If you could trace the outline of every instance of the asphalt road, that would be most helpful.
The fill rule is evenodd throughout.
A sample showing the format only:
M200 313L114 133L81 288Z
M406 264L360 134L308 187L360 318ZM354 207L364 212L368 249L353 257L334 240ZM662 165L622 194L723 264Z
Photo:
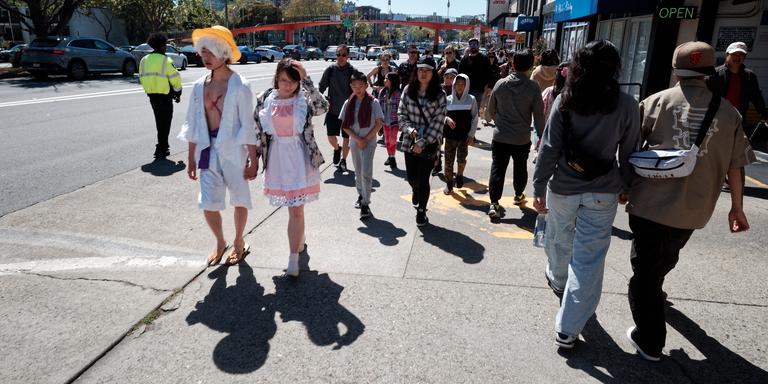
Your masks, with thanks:
M99 75L79 82L71 81L64 77L53 77L46 81L36 81L31 78L17 78L0 81L0 132L4 144L0 164L0 217L23 208L134 169L151 162L156 141L154 121L149 103L139 84L137 77L127 78L117 75ZM204 68L190 67L181 73L185 92L180 103L175 105L170 144L172 155L186 151L186 144L174 138L183 122L192 83L206 72ZM255 93L270 87L276 63L233 65L233 69L250 80ZM331 63L323 61L304 61L309 74L317 85L324 69ZM353 65L366 72L375 65L372 61L354 61Z
M4 144L0 164L0 217L7 214L150 163L156 142L154 122L150 105L139 84L137 77L127 78L117 75L99 75L77 83L64 77L53 77L47 81L36 81L30 78L18 78L0 81L0 134ZM192 67L181 72L185 93L180 104L176 104L170 142L172 155L186 150L186 145L175 138L186 111L190 88L195 81L206 72L204 68ZM276 63L249 64L232 66L251 81L255 93L270 87ZM750 166L747 173L756 185L768 185L768 154L759 153L760 163ZM331 63L323 61L304 61L310 76L318 83L323 70ZM375 64L370 61L354 61L353 65L367 73Z

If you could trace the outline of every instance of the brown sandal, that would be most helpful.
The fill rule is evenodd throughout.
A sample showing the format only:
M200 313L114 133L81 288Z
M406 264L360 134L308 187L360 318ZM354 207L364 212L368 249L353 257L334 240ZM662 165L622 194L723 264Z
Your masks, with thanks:
M239 263L245 259L250 252L250 245L247 243L245 243L242 251L238 251L234 245L232 250L227 260L227 265L234 265Z
M218 265L220 262L223 256L226 251L230 246L227 244L213 259L209 259L207 266L208 265L209 266Z

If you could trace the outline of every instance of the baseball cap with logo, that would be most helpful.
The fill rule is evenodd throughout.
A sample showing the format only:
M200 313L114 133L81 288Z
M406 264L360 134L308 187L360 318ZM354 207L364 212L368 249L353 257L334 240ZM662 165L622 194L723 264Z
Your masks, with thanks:
M731 54L737 52L741 52L745 54L747 54L747 46L745 43L741 42L734 42L728 46L726 50L726 54Z
M680 77L694 77L707 76L714 73L715 55L714 50L709 44L699 41L694 41L681 44L674 50L672 61L672 66L674 70L674 74Z

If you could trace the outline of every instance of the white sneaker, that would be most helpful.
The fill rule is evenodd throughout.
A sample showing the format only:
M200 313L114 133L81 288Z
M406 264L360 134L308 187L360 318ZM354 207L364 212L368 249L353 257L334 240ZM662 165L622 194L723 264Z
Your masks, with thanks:
M575 346L575 343L578 337L570 336L562 333L556 332L555 335L555 344L559 346L560 348L571 349Z

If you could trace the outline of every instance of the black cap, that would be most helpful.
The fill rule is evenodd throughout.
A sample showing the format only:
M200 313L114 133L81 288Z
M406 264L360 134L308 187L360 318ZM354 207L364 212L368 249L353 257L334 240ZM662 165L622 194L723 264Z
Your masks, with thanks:
M431 57L425 56L419 59L417 63L417 68L425 68L436 69L437 66L435 61Z

